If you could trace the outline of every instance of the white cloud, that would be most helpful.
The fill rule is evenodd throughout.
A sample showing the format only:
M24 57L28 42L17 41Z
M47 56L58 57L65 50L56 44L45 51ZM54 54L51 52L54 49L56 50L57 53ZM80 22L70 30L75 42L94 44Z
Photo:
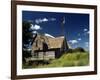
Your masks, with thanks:
M56 38L55 37L49 34L45 33L44 35L52 38Z
M91 32L87 31L87 35L88 34Z
M43 21L45 22L49 20L46 18L45 17L42 21Z
M85 32L89 30L85 28L84 31Z
M79 42L76 40L70 40L69 41L71 44L75 44Z
M89 42L85 42L85 46L88 47L89 47Z
M84 28L83 32L84 30L84 35L85 35L89 34L89 30L85 28Z
M83 35L87 35L91 32L87 31L83 33L85 34Z
M54 21L56 20L56 18L52 18L49 20Z
M55 21L56 19L57 18L52 18L46 19L48 18L41 18L43 19L40 18L38 19L37 19L34 21L38 24L44 22L51 21Z
M81 41L83 39L79 38L78 37L78 41Z
M39 24L40 22L40 20L37 20L36 18L35 23Z
M31 24L31 29L34 30L40 30L42 28L40 26L35 24L36 25Z
M34 34L38 33L36 32L38 31L33 31Z
M41 19L37 19L34 21L38 24L43 22L47 22L49 20L46 18L42 18L44 19L39 18Z

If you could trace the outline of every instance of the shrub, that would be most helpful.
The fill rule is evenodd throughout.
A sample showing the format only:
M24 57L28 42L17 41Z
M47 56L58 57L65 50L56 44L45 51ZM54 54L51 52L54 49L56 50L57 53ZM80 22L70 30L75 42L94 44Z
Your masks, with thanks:
M85 50L81 47L77 47L79 48L76 48L72 51L75 52L85 52Z
M73 49L68 49L67 53L73 53Z

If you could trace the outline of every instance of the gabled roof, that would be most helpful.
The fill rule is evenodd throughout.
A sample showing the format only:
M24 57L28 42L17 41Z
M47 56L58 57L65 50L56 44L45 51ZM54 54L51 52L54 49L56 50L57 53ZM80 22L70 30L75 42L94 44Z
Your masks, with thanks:
M60 37L53 38L49 38L48 40L49 48L61 48L62 45L64 40L64 36L60 36Z
M45 36L38 34L35 40L35 41L38 40L39 41L38 46L35 46L33 41L33 47L32 45L33 50L39 50L37 49L42 50L43 50L43 47L42 46L44 45L39 42L43 42L43 39L46 44L47 44L49 50L50 49L57 48L61 48L63 44L64 40L64 36L61 36L53 38L46 36Z

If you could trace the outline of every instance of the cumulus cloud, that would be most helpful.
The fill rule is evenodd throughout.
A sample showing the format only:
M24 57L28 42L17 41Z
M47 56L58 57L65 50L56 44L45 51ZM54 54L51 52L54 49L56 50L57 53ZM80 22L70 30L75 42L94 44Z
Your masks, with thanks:
M43 22L47 22L49 20L46 18L42 18L44 19L37 19L34 21L38 24Z
M36 31L31 32L35 34L38 32Z
M83 33L85 34L83 35L87 35L91 32L87 31Z
M71 44L75 44L79 42L76 40L70 40L69 41Z
M87 31L87 35L88 34L91 32Z
M57 20L54 18L49 19L52 21L53 21Z
M40 19L36 19L35 22L38 24L43 22L54 21L57 19L53 18L48 18L50 19L46 18L38 18Z
M52 38L56 38L55 37L47 33L46 33L44 35Z
M89 30L85 28L84 31L85 32Z
M89 42L85 42L85 46L88 47L89 47Z
M81 41L83 39L79 38L78 37L78 41Z
M31 24L31 29L34 30L40 30L41 28L39 25L35 24L36 25Z
M85 35L89 34L89 30L85 28L83 31L84 31L84 35Z
M45 17L42 21L43 21L45 22L49 20L46 18Z

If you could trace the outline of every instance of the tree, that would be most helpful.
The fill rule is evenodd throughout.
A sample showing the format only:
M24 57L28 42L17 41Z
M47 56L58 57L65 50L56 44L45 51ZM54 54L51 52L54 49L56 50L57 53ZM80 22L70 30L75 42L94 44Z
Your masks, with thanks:
M23 51L23 55L22 53L23 61L24 62L25 62L25 58L30 57L31 57L31 51L28 50L31 45L30 44L32 41L33 35L32 31L33 31L31 28L31 22L25 21L23 21L22 26L22 41L23 45L22 43Z
M28 48L29 48L31 41L32 43L33 33L32 34L33 30L31 28L31 22L23 21L23 26L22 24L23 28L22 31L23 29L23 48L27 49Z

